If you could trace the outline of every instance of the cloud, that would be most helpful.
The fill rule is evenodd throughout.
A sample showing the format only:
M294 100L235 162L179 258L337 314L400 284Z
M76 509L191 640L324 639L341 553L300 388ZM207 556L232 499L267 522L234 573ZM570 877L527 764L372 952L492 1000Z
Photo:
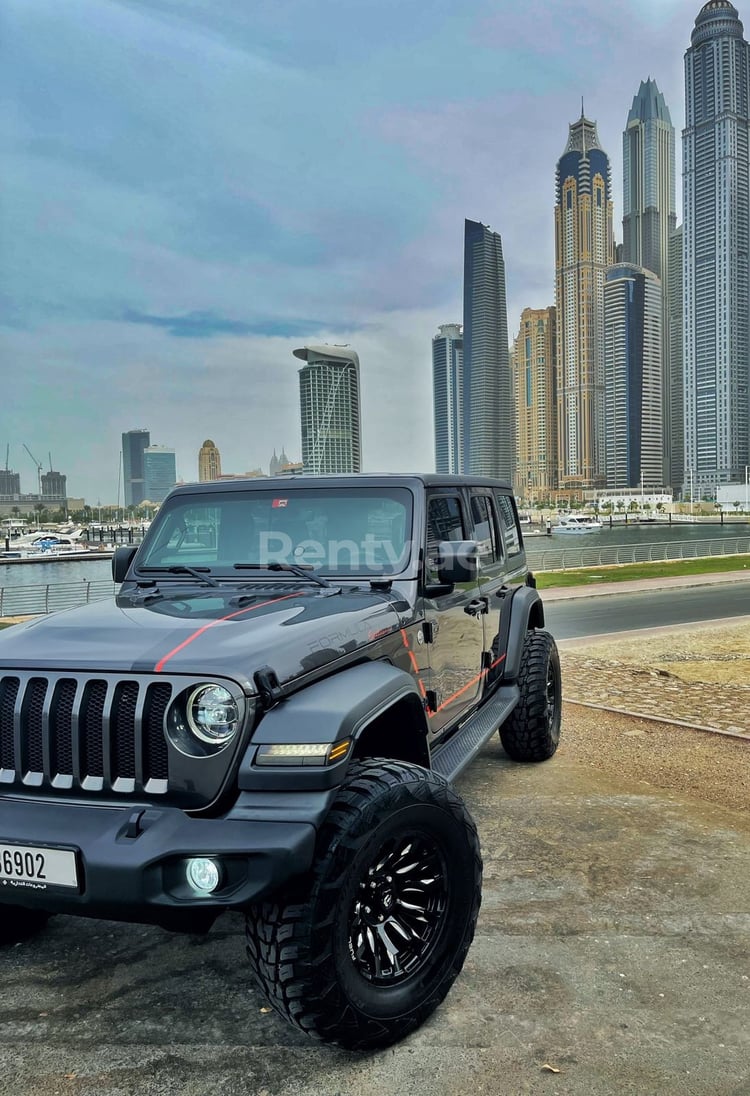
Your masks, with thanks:
M161 316L144 313L133 310L125 310L121 318L124 322L149 326L166 330L172 336L183 338L209 338L226 335L240 336L253 335L290 337L295 336L308 338L327 324L306 320L287 321L270 319L251 323L229 319L210 312L192 312L177 316Z

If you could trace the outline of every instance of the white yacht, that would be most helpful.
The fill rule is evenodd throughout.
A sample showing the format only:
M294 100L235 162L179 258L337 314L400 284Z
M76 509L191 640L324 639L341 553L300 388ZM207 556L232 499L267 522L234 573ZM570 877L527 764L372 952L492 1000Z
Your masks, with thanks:
M561 515L558 520L558 524L552 528L552 532L559 533L568 533L577 534L598 532L603 528L602 524L596 516L588 515L571 515Z

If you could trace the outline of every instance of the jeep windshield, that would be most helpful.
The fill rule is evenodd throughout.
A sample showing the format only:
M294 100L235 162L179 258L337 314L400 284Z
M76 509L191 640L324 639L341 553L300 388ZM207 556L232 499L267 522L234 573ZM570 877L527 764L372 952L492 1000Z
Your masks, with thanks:
M406 488L306 488L290 484L288 491L261 489L175 495L164 504L138 552L136 573L153 578L156 572L189 574L186 568L234 579L269 578L282 579L286 571L277 565L300 568L338 577L400 574L409 563L412 534L412 495Z

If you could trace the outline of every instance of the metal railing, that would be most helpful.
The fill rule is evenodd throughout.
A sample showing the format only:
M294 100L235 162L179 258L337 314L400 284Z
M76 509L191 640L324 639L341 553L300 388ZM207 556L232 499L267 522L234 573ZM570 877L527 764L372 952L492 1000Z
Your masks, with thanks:
M76 582L0 587L0 618L8 617L47 614L65 609L77 607L113 596L119 586L110 580L83 580Z
M526 542L527 557L531 568L539 572L622 564L733 555L750 554L750 536L742 536L690 541L681 541L624 545L553 548L538 549L535 545Z

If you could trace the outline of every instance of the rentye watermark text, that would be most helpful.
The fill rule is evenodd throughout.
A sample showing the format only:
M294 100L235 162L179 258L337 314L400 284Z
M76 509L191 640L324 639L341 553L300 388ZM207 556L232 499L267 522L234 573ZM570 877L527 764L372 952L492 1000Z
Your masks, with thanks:
M406 560L409 546L404 544L396 545L391 540L378 538L373 534L367 534L360 543L349 539L323 541L307 539L295 543L290 536L281 532L261 532L259 537L260 557L263 562L276 563L293 563L311 565L322 565L333 569L344 566L348 569L383 567L384 563L394 567Z

